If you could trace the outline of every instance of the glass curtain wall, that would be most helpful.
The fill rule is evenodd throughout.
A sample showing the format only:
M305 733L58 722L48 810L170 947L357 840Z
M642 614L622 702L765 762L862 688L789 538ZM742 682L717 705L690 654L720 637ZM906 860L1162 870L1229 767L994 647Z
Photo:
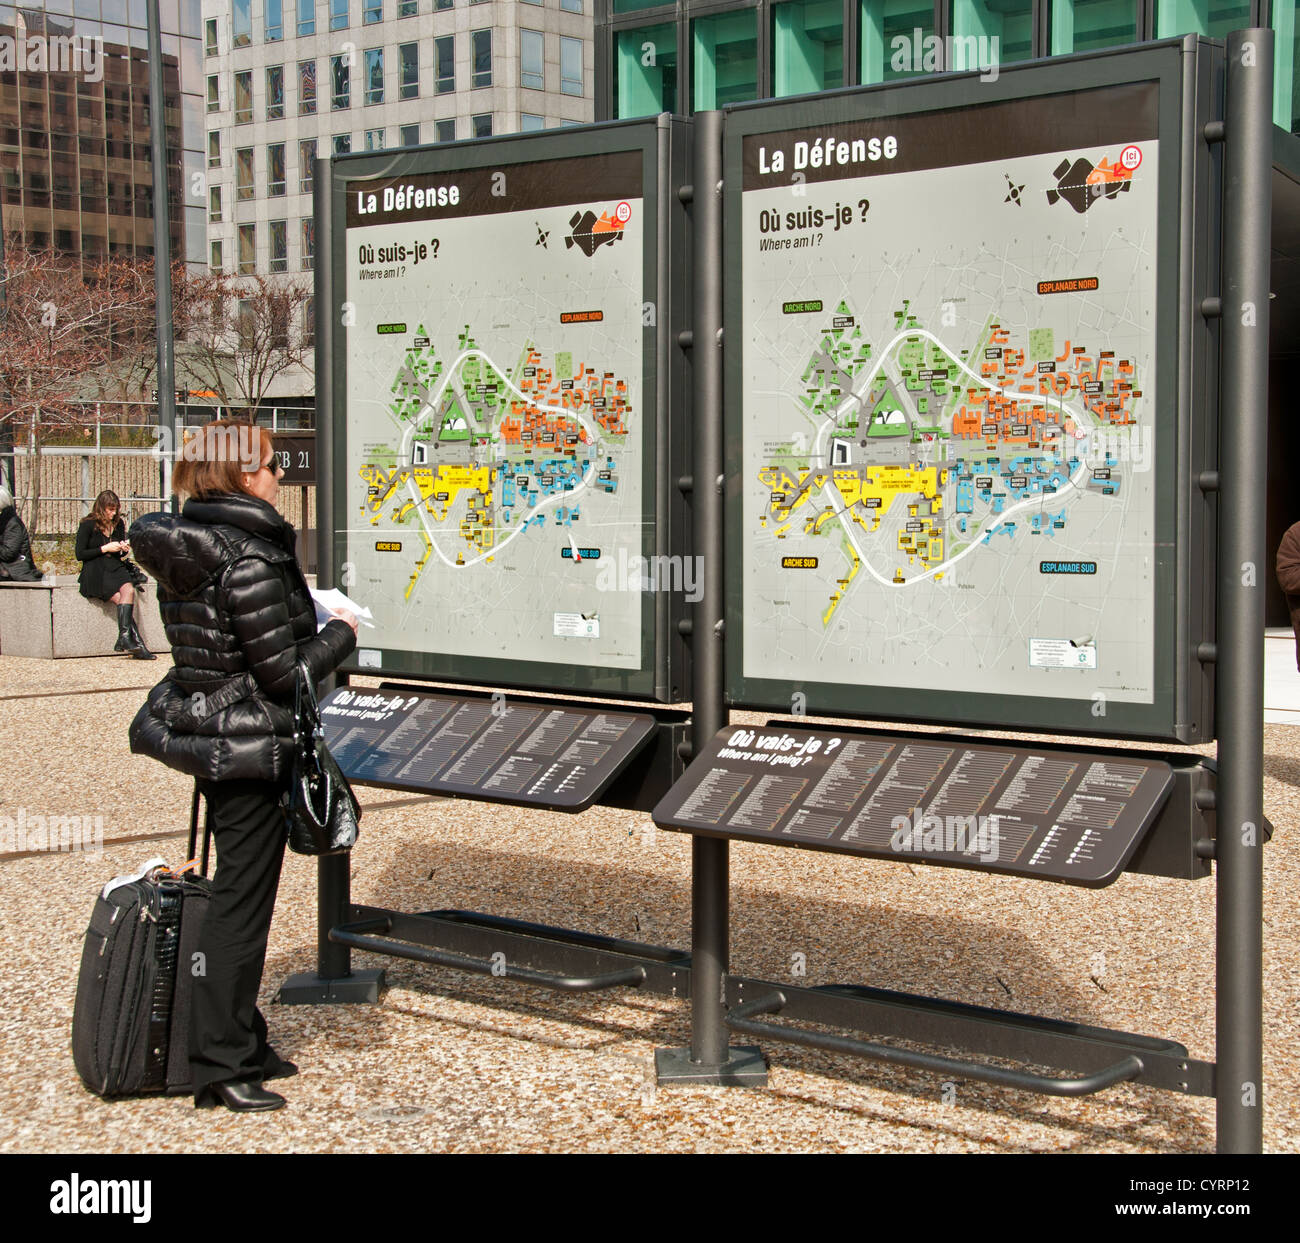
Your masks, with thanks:
M1051 0L1050 17L1050 55L1057 55L1095 50L1137 42L1139 0Z
M676 27L672 22L616 34L615 42L614 73L615 116L623 118L658 114L663 111L675 112L678 107L678 64Z
M757 10L749 9L696 19L692 23L693 110L700 111L719 108L727 104L755 99L758 93Z
M1275 32L1274 122L1290 133L1300 133L1300 26L1297 22L1297 0L1272 0L1272 25Z
M843 8L841 0L784 0L771 8L771 53L772 93L776 98L837 88L844 85Z
M861 83L870 84L892 81L937 68L933 60L935 44L935 20L934 5L923 0L862 0L860 12ZM932 56L928 65L926 55Z
M952 15L952 70L982 69L1033 58L1033 0L953 0Z

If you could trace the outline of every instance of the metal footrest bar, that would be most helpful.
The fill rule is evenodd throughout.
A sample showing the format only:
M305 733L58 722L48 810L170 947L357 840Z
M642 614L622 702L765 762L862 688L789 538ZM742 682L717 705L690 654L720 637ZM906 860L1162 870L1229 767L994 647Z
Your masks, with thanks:
M677 997L689 994L690 958L681 951L465 911L443 911L415 914L354 905L351 920L330 930L330 940L350 947L567 992L591 992L624 986Z
M729 1011L724 1020L730 1029L749 1035L774 1039L882 1062L1054 1096L1074 1097L1092 1094L1117 1083L1135 1079L1143 1073L1143 1063L1136 1055L1130 1055L1103 1069L1080 1078L1056 1078L908 1050L857 1039L807 1031L755 1020L755 1015L779 1013L788 1003L784 994L778 991L736 1007Z
M635 966L591 976L562 976L512 964L505 960L477 959L420 945L409 945L385 939L392 930L391 919L374 919L353 924L336 926L329 934L331 940L352 947L466 971L498 977L569 992L588 992L623 986L636 987L645 982L645 968Z

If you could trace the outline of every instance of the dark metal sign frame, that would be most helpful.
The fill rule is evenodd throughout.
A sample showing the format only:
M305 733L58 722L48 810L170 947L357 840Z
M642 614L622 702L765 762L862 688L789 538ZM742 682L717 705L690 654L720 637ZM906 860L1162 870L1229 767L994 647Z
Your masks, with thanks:
M1214 451L1212 333L1198 312L1214 267L1206 242L1217 234L1218 205L1207 197L1210 156L1197 131L1211 115L1209 57L1196 57L1197 40L1183 39L1087 57L1056 58L1049 64L1009 67L992 83L971 75L950 75L929 81L842 91L786 102L739 105L726 111L724 157L726 265L733 275L726 292L727 562L727 688L732 706L789 712L798 694L808 714L956 724L1201 743L1214 737L1211 675L1202 660L1213 637L1213 510L1196 483ZM1108 699L1100 716L1094 698L952 691L921 685L903 687L745 675L745 621L743 440L747 426L741 398L747 343L743 334L745 296L741 275L743 140L749 136L888 119L889 124L943 110L989 110L1003 116L1081 92L1107 92L1145 81L1158 85L1159 169L1155 354L1156 370L1153 625L1153 701L1148 704ZM1071 132L1088 129L1077 113L1062 107ZM958 152L938 163L961 163ZM922 161L936 161L928 147Z
M686 553L682 498L673 484L684 466L685 376L676 339L685 310L678 281L669 279L668 266L687 250L685 210L670 189L681 182L688 153L683 123L664 117L534 135L335 157L329 164L330 227L317 278L331 285L334 308L317 336L330 376L333 400L321 406L321 423L333 429L330 525L322 529L323 547L332 547L336 578L347 560L347 482L353 463L347 442L347 343L349 330L337 308L348 302L346 253L350 204L369 182L466 172L503 171L564 160L595 159L623 152L639 154L642 208L646 220L642 274L642 304L653 307L654 320L643 328L641 363L643 380L638 421L641 439L641 556L662 567ZM344 671L670 702L686 699L689 673L685 646L677 624L684 611L682 591L655 590L641 592L641 650L638 668L617 670L594 663L523 660L415 650L381 649L379 667L364 666L355 656ZM582 200L582 189L559 185L554 195L556 204ZM484 245L490 245L490 213L484 216Z

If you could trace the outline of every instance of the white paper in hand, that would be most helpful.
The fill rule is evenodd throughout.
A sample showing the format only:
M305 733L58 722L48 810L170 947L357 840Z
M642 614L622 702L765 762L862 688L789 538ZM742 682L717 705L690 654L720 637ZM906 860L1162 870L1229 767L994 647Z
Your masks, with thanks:
M373 616L369 608L360 605L337 589L321 589L311 588L311 595L314 601L318 630L331 620L331 613L340 609L345 609L353 613L358 619L360 624L374 629Z

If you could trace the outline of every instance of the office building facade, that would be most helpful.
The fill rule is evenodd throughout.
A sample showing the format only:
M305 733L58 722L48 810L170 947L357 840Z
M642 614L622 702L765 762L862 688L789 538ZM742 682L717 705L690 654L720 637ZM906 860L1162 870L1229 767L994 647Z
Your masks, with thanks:
M594 108L591 0L231 0L206 0L203 7L206 143L208 258L212 269L240 275L310 272L316 247L311 194L314 159L332 154L413 146L576 124L592 121Z
M152 255L154 211L150 141L148 45L145 0L33 0L20 4L0 0L0 219L9 238L36 249L52 248L92 260L104 256L139 258ZM203 134L200 0L160 0L169 170L169 208L172 255L201 263L205 256L201 186Z

